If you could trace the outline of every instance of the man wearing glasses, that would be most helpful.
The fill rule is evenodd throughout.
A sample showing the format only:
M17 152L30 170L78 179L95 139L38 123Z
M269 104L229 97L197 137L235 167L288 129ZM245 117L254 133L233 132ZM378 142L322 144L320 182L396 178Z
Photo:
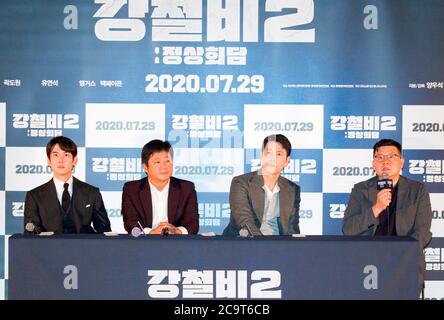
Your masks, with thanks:
M420 267L419 281L420 289L424 287L425 261L423 250L430 241L432 236L431 229L432 214L429 194L425 187L422 183L408 179L400 175L404 162L401 144L391 139L382 139L374 145L372 166L377 176L366 181L360 182L353 187L344 216L342 228L344 235L361 235L410 236L419 241L420 249L420 257L419 261Z

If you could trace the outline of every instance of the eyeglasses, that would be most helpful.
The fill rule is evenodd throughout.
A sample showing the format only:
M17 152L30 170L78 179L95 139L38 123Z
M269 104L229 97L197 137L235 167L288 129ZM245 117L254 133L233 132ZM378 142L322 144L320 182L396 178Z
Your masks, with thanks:
M379 154L377 155L375 155L374 158L377 162L382 162L386 159L391 162L398 158L401 158L401 156L397 154L389 154L385 155Z

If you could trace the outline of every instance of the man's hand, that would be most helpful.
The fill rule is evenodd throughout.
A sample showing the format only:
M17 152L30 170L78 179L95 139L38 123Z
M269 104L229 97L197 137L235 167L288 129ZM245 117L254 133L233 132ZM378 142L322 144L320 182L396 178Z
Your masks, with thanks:
M166 232L163 230L166 230L168 234L182 234L181 230L173 225L165 221L166 222L160 222L158 226L154 229L151 230L150 234L155 234L162 235Z
M376 202L372 208L375 218L377 218L382 212L384 210L388 207L392 199L392 194L391 189L386 188L378 192L376 200Z

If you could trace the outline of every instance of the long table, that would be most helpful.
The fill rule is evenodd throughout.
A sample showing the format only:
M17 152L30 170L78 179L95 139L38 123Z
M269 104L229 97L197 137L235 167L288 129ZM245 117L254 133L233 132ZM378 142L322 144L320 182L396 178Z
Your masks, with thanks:
M101 234L93 235L62 235L44 236L15 234L9 238L9 299L415 299L419 298L418 279L419 243L409 237L374 237L310 236L297 238L289 236L242 238L191 236L142 236L134 238L129 235L107 236Z

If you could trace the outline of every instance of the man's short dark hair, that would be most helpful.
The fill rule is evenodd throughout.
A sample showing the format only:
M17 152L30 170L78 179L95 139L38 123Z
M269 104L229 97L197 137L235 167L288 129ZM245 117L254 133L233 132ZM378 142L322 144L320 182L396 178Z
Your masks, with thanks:
M173 155L173 150L171 145L168 141L164 141L156 139L152 140L146 144L144 146L141 153L142 164L144 164L148 165L148 161L152 155L153 153L162 151L171 152L171 155Z
M59 145L60 149L64 151L72 154L72 155L74 159L77 155L77 146L74 141L69 138L63 136L59 136L52 138L47 144L46 149L46 153L49 160L50 156L53 149L57 144Z
M284 149L286 150L287 156L287 157L290 156L291 152L291 144L287 137L281 134L279 134L273 135L275 134L267 136L265 139L264 139L262 147L262 151L264 150L268 143L268 142L273 141L274 141L281 144Z
M377 151L378 148L386 146L393 146L397 148L401 156L402 154L402 147L400 143L392 139L383 139L375 143L375 144L373 148L373 155L375 155Z

